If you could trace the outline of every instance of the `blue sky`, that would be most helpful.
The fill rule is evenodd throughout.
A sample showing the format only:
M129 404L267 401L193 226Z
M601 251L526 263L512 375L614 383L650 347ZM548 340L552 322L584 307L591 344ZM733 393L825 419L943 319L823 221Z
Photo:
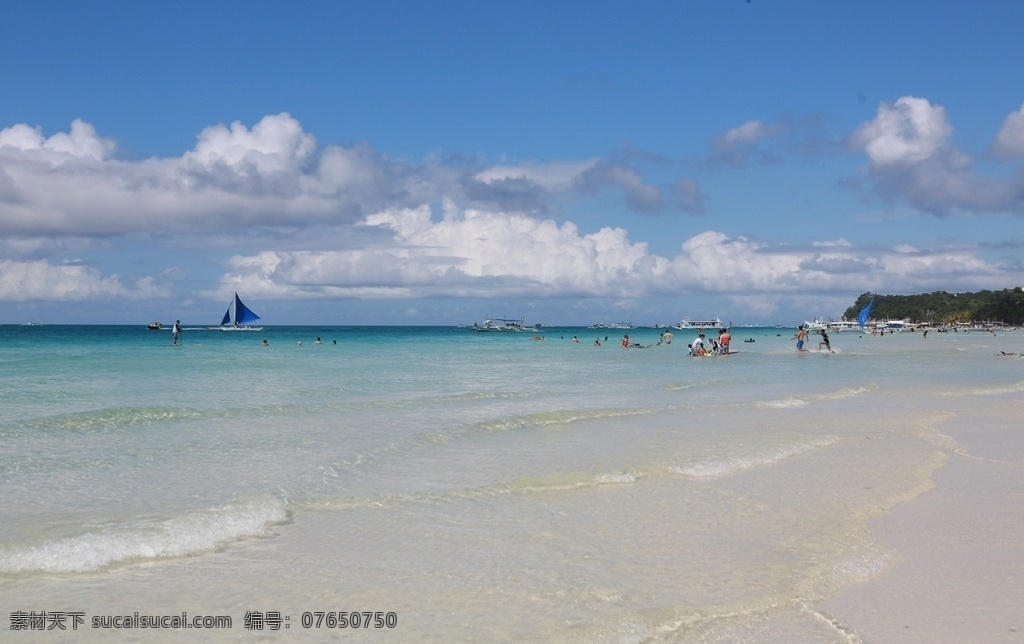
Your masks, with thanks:
M639 2L43 2L3 4L0 25L0 323L217 323L235 291L270 324L457 324L504 316L557 325L623 321L641 325L716 316L734 323L794 324L817 316L838 317L862 293L958 292L1024 286L1024 3L711 1Z

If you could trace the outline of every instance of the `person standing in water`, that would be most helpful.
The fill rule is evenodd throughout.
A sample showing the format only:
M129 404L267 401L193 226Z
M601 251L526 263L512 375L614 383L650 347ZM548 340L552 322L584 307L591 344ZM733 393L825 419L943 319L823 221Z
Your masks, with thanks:
M181 331L180 320L176 320L172 328L172 345L178 345L182 330Z
M719 354L728 354L730 350L731 335L726 328L722 328L719 333Z
M808 338L808 334L804 329L803 325L800 325L794 338L797 340L796 347L798 351L804 351L803 346L805 342Z

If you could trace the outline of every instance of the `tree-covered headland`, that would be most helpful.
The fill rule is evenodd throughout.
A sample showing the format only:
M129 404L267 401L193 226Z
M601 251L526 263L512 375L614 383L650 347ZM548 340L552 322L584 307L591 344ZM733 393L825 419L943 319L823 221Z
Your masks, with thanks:
M886 295L866 293L859 296L854 304L844 312L844 318L856 320L860 312L874 297L874 303L870 315L871 319L906 319L916 323L928 323L940 325L986 321L1015 326L1024 325L1024 288L1018 287L999 291L982 291L971 293L951 293L940 291L926 294L908 295Z

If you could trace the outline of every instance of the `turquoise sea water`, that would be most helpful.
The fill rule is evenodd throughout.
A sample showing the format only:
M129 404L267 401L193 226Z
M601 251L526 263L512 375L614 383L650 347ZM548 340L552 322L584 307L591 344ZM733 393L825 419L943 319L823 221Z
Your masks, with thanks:
M246 612L276 612L290 618L290 628L262 635L327 639L338 631L302 627L302 614L320 611L394 612L396 627L344 632L349 638L371 641L858 641L856 628L821 612L816 606L840 589L885 570L893 556L873 540L867 521L928 490L933 473L961 449L942 428L994 414L1023 415L1024 359L999 354L1024 350L1023 333L832 334L837 353L794 351L791 329L734 329L732 357L687 358L692 332L674 330L673 343L658 345L660 329L633 329L629 337L649 348L620 348L621 331L553 327L534 333L483 333L448 327L267 327L259 333L185 329L182 346L172 346L170 333L133 326L0 326L0 606L6 619L15 611L81 611L87 616L77 639L110 639L111 632L88 628L91 615L232 615L232 629L202 635L246 639ZM190 636L187 631L134 629L131 636L159 640Z

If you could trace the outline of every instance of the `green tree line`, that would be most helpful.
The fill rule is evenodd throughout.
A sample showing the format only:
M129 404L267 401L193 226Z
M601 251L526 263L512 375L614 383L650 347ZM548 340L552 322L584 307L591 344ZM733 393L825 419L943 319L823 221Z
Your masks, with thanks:
M1024 325L1024 289L1019 287L998 291L982 291L971 293L951 293L940 291L926 294L908 295L886 295L866 293L859 296L854 304L843 313L846 319L856 319L863 308L874 298L874 303L870 315L871 319L908 319L913 322L929 322L935 324L953 324L957 322L988 321L1017 326Z

